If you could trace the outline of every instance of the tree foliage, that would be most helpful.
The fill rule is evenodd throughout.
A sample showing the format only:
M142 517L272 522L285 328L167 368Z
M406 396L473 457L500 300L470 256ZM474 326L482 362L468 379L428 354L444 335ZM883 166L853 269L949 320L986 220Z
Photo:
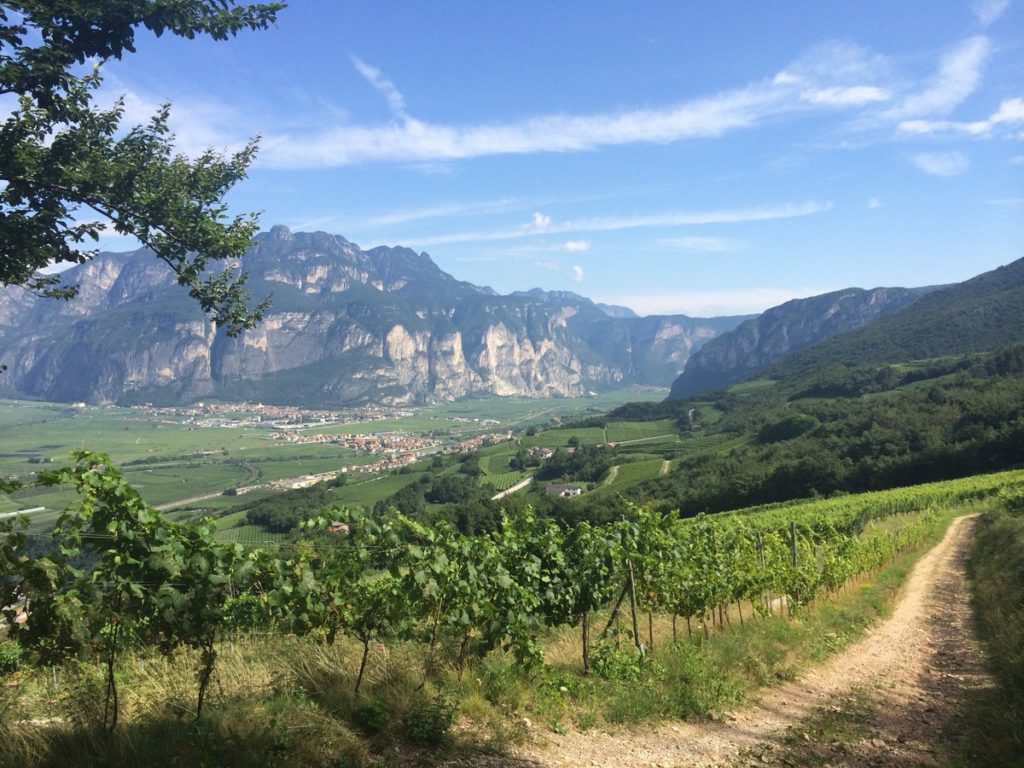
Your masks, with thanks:
M106 225L123 235L134 236L174 271L178 281L213 319L233 336L257 324L269 300L253 305L245 286L246 274L237 274L230 263L245 252L257 227L255 214L229 216L223 197L244 175L256 152L255 139L240 151L226 157L210 149L193 160L176 152L168 123L171 107L165 103L146 125L123 126L124 106L121 99L105 110L95 104L102 62L133 52L137 28L191 38L203 34L222 41L245 29L264 29L273 22L283 3L240 5L230 0L32 0L0 3L0 94L16 94L19 103L0 126L0 286L17 285L43 296L67 299L77 294L77 287L38 270L63 262L86 263L96 252L83 247L97 240Z

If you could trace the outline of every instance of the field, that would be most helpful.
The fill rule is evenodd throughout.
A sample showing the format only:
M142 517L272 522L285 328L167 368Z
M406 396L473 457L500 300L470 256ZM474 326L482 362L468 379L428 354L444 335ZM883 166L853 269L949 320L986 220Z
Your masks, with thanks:
M610 422L606 428L606 441L612 443L628 443L638 441L660 441L659 437L663 440L675 441L678 435L678 430L674 420L666 419L658 421L638 422Z
M661 457L618 465L611 480L594 491L595 494L614 493L632 485L657 477L661 474L664 461Z
M527 477L526 473L515 471L511 471L498 474L486 475L481 477L481 484L488 484L494 487L496 491L503 491L515 485Z
M575 438L582 445L601 445L605 443L605 432L603 428L597 427L588 427L584 428L558 428L541 431L535 435L522 438L522 445L527 446L537 446L551 448L568 447L570 438Z
M63 465L73 449L105 451L150 504L159 505L220 493L228 488L332 471L378 459L329 443L292 444L268 439L266 430L249 427L197 427L135 409L103 406L76 408L66 404L0 400L0 477L17 477L30 482L36 471ZM415 409L412 415L396 419L303 429L304 434L400 431L415 434L429 433L453 442L484 433L524 429L603 412L625 402L664 397L664 390L626 390L578 398L477 398ZM8 497L0 493L0 515L42 506L45 510L33 514L34 529L47 528L74 496L60 488L28 488ZM338 502L370 506L418 478L418 474L353 478L350 485L338 491ZM188 507L219 514L256 497L243 496L205 499ZM507 474L511 445L499 446L485 473ZM553 445L567 445L568 430L541 433ZM603 430L595 430L584 442L603 443ZM249 415L241 405L237 417Z

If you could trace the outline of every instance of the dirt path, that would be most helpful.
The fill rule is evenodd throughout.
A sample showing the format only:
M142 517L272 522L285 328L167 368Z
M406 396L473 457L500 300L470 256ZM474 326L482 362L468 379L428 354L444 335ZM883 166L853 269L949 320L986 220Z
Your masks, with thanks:
M607 486L612 484L618 476L620 465L614 465L609 472L608 476L607 476L601 486Z
M524 747L516 756L478 763L496 766L606 766L613 768L714 766L743 764L740 753L761 756L784 731L846 693L865 688L879 691L884 700L877 736L864 742L865 761L856 758L835 765L931 765L935 756L931 742L962 699L966 687L984 682L979 659L970 642L970 606L964 583L964 564L975 522L971 516L954 520L942 541L916 563L890 618L878 625L868 636L819 667L809 670L800 680L766 691L756 704L728 715L723 723L669 723L646 729L544 735L545 745Z

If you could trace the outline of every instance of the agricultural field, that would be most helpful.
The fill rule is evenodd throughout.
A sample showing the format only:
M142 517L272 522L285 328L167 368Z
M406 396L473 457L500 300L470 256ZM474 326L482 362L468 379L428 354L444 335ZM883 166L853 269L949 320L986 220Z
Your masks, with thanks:
M331 443L294 444L267 439L267 430L250 427L197 427L128 408L97 406L77 408L64 404L0 400L0 477L17 477L30 482L36 471L65 465L71 452L79 449L102 450L124 469L126 477L151 505L159 505L220 493L229 488L339 470L344 466L378 460ZM610 409L628 401L664 398L664 390L630 389L577 398L479 398L419 408L412 415L397 419L300 430L305 434L401 431L416 434L428 432L456 441L487 432L517 430L585 416ZM0 515L42 506L47 509L33 515L34 527L46 528L74 497L69 491L57 488L27 488L9 497L0 494ZM339 501L370 506L394 492L419 475L404 475L397 478L361 477L340 492ZM253 497L223 497L188 506L216 513L225 512ZM510 443L497 449L485 473L508 473L507 457L512 449ZM546 438L559 446L571 435L558 431ZM585 442L603 443L603 430L596 430ZM242 419L251 415L241 405L235 415Z
M497 474L485 475L480 478L481 485L486 484L493 486L496 491L504 491L522 481L527 477L526 473L515 471L511 471Z
M678 431L675 421L670 419L655 421L643 421L609 422L606 428L606 440L610 443L628 443L642 441L660 442L664 440L675 441L678 436Z
M389 497L406 486L416 481L423 475L421 471L401 474L388 474L353 478L344 486L334 491L335 500L340 504L357 507L369 508L378 502Z
M537 446L549 448L568 447L570 438L576 438L581 445L601 445L605 443L605 429L598 427L585 427L583 428L558 428L541 431L535 435L523 437L521 442L525 446Z

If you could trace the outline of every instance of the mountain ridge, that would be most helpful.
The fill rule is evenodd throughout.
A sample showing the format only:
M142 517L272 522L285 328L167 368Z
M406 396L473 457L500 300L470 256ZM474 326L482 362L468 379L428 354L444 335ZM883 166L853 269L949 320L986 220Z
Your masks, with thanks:
M711 340L689 359L683 372L673 383L669 398L677 399L728 386L752 377L779 360L834 336L868 325L900 311L937 288L937 286L917 288L883 287L867 289L853 287L805 298L794 299L772 308Z
M262 325L233 339L217 331L166 269L144 249L122 254L103 254L68 271L68 278L82 285L79 298L60 305L10 290L0 292L0 363L9 366L2 385L8 393L61 401L118 402L183 402L212 396L325 405L347 405L373 401L403 403L448 400L473 394L573 397L594 389L633 384L668 386L694 350L746 317L702 319L683 316L615 317L587 298L567 292L528 291L505 295L458 279L440 269L428 254L401 247L380 246L365 250L341 236L322 232L304 233L277 226L262 234L236 266L249 274L253 295L273 294L273 303Z

